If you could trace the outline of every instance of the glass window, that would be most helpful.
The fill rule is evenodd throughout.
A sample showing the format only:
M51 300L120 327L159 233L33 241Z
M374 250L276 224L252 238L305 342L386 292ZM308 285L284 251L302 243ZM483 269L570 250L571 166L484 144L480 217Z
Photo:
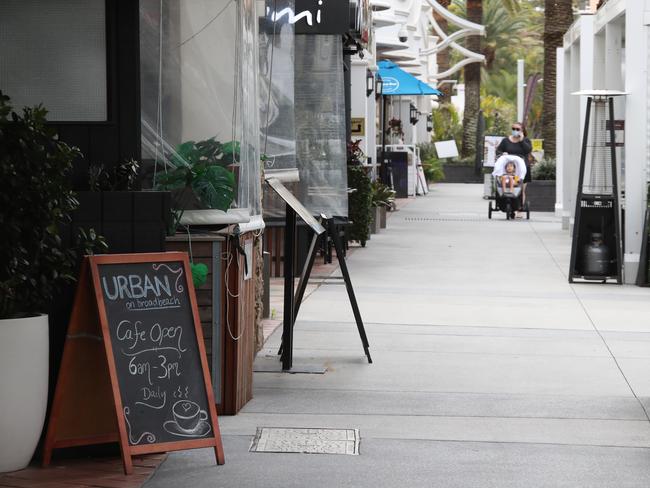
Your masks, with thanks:
M0 89L11 98L15 109L42 103L49 112L48 119L52 121L105 121L107 117L107 88L105 0L61 0L53 1L31 0L1 0L0 6Z

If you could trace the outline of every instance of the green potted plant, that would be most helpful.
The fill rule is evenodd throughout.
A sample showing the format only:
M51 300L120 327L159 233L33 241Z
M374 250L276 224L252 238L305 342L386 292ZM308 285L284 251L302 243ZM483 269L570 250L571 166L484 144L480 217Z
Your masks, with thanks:
M388 209L394 207L395 203L395 196L396 192L386 185L378 181L374 181L371 185L371 199L373 211L373 221L371 225L371 233L377 233L382 228L386 228L386 214Z
M0 328L0 466L0 472L22 469L29 463L40 437L47 405L49 366L49 337L47 312L59 287L64 283L73 281L77 262L77 253L67 245L61 234L78 203L71 189L72 162L80 153L59 140L55 131L46 125L46 110L41 106L25 108L21 115L13 112L8 97L0 93L0 179L3 183L3 190L0 194ZM98 240L93 231L85 237Z
M359 241L362 247L365 247L367 241L370 237L370 230L372 210L372 205L371 182L362 163L366 157L360 146L361 140L347 142L347 168L348 186L351 190L348 197L348 215L351 225L347 231L347 238L351 241Z
M236 179L238 166L237 161L239 157L239 143L234 141L222 143L214 138L210 138L199 142L188 141L179 145L169 159L172 169L158 174L154 188L161 190L167 190L172 192L176 224L183 223L183 219L186 212L199 210L217 210L225 212L232 206L236 193Z

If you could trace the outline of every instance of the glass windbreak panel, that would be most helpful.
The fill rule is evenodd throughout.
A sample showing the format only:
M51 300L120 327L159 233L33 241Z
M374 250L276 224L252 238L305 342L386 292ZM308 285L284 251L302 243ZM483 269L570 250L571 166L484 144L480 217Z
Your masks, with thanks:
M142 137L143 159L154 187L159 187L167 174L182 166L195 165L199 169L202 162L227 170L234 175L237 191L230 208L246 209L251 214L260 213L259 148L259 120L257 98L257 19L254 2L237 2L233 0L182 0L171 2L156 0L140 0ZM214 208L195 198L192 203L184 202L191 209Z
M260 148L264 161L264 168L266 175L281 173L296 169L294 109L294 25L289 22L290 16L278 14L286 9L294 10L294 1L267 0L259 3L259 42ZM265 217L283 217L285 210L284 202L271 190L265 187L263 208ZM295 183L286 182L285 185L295 193Z
M105 0L59 0L55 1L29 0L1 0L0 8L0 89L11 98L15 109L42 103L49 112L48 119L52 121L105 121L107 117L106 17L105 10Z
M611 137L609 127L609 106L607 100L596 100L592 104L592 109L586 153L582 192L586 194L613 195L612 162Z
M344 80L342 48L341 36L319 35L315 36L301 35L296 37L295 74L295 99L296 155L300 178L298 199L315 215L324 214L330 216L347 216L347 162L346 158Z

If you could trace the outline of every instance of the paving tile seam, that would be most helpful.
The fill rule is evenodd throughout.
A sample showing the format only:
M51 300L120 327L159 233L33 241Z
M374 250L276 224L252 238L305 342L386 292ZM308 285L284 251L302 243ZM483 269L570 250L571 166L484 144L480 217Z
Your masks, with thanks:
M603 359L607 359L611 357L606 354L580 355L568 354L539 354L527 352L517 353L464 352L460 351L456 352L446 352L430 350L408 349L371 347L371 352L416 353L420 353L441 356L491 356L514 357L523 357L527 358L532 357L573 358L594 359L598 358ZM327 352L350 351L355 351L359 348L355 348L343 346L339 348L323 348L315 347L303 348L294 346L294 351L318 351ZM621 359L650 359L650 355L643 357L621 357Z
M650 423L650 416L645 406L636 393L629 380L625 374L617 359L605 338L594 322L588 310L573 284L570 284L570 288L574 294L586 317L596 332L597 332L603 343L609 352L612 359L630 390L645 413L647 421ZM542 238L532 225L530 226L538 240L547 251L558 269L566 279L567 275L563 273L562 269L557 261L546 245Z
M255 389L276 390L291 390L295 391L308 390L311 392L318 391L337 392L346 392L385 393L405 394L403 393L430 395L464 395L509 397L538 398L570 398L591 399L595 398L606 399L620 399L637 400L636 396L610 395L603 396L599 395L578 395L551 393L535 393L534 395L530 393L512 392L474 392L460 391L438 390L404 390L362 389L356 386L352 389L314 387L306 385L301 385L298 387L293 387L285 385L273 386L257 386L256 384ZM274 375L279 375L280 379L285 373L257 373L255 374Z
M239 413L243 416L269 415L267 416L298 415L319 417L323 416L334 417L352 416L367 417L401 417L405 418L468 419L493 419L516 420L542 420L565 421L629 422L647 424L646 418L613 418L591 417L554 417L539 415L541 416L514 416L492 415L455 415L433 414L410 414L406 415L397 413L383 413L337 412L307 412L282 410L282 412L256 411L248 409L244 412Z
M493 441L475 440L453 439L409 438L381 437L371 437L363 434L360 438L361 442L365 439L388 441L412 441L421 442L444 443L454 443L465 444L469 443L478 444L507 445L520 445L533 446L537 445L544 446L571 447L580 447L606 449L621 449L644 450L650 451L650 446L635 446L621 445L599 444L590 444L578 443L574 444L566 443L540 442L512 441Z
M603 449L645 450L650 451L650 446L619 445L605 444L597 444L550 442L505 441L496 441L457 439L431 438L407 437L397 437L375 436L361 433L360 438L360 449L362 446L363 442L369 440L391 442L389 441L410 442L445 443L470 444L507 445L542 446L552 446L572 448L577 447L581 447ZM239 438L247 438L254 437L254 433L249 434L239 433L222 433L222 437ZM284 453L274 453L278 455Z
M470 328L492 330L511 330L534 331L573 332L595 332L594 329L576 329L570 328L564 329L541 327L521 327L505 326L501 327L491 326L484 326L469 324L451 324L413 323L378 322L364 322L365 327L376 326L395 326L418 327L443 327ZM324 323L337 324L344 326L349 325L356 326L356 322L352 321L333 321ZM637 331L621 331L614 329L607 329L606 332L624 332L637 333ZM294 327L300 329L300 319Z

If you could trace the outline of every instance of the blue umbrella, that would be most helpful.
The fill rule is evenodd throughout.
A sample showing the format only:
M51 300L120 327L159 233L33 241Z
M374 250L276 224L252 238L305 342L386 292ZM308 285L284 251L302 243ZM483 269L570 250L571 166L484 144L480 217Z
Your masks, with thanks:
M386 96L417 95L442 95L442 92L417 79L417 78L401 69L393 62L386 60L378 61L378 72L382 79L383 83L382 90L382 94Z

